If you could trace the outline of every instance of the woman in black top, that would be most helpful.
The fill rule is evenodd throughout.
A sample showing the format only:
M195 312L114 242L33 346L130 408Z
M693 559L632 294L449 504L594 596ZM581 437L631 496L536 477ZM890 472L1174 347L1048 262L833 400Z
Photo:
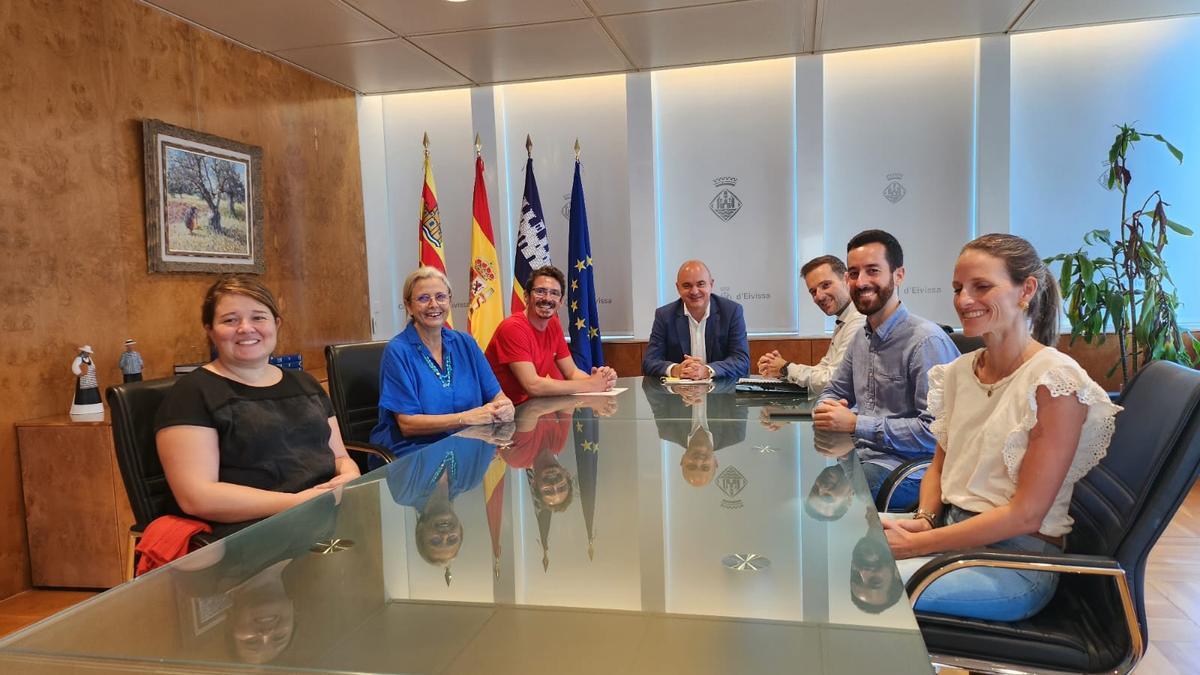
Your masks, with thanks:
M273 295L256 278L238 275L219 280L207 292L202 309L202 322L218 358L180 379L161 406L156 419L156 438L159 456L176 501L185 513L215 523L237 523L267 517L332 489L360 475L356 465L347 454L327 395L308 373L281 369L268 363L281 321Z

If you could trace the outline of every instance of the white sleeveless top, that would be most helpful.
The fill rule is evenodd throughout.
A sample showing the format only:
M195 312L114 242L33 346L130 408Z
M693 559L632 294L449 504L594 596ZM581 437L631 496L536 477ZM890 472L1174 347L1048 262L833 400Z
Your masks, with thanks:
M981 384L974 372L974 365L982 350L965 354L948 364L935 366L929 370L928 410L934 418L930 429L946 454L941 477L942 501L980 514L1008 503L1015 493L1019 469L1028 447L1029 433L1037 421L1036 389L1044 385L1053 397L1072 395L1088 408L1075 455L1065 479L1038 531L1051 537L1069 533L1073 522L1068 512L1074 485L1105 456L1114 428L1114 415L1121 410L1074 360L1053 348L1044 347L1005 379L990 385Z

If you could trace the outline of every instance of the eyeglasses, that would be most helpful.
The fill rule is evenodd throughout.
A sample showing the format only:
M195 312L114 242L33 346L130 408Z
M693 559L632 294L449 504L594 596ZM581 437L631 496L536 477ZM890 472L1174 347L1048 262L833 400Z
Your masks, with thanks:
M531 290L531 294L540 297L561 298L562 294L560 290L542 287L538 287Z
M436 301L437 304L446 304L450 299L450 294L440 292L434 295L423 294L414 298L415 303L423 305L427 305L432 300Z

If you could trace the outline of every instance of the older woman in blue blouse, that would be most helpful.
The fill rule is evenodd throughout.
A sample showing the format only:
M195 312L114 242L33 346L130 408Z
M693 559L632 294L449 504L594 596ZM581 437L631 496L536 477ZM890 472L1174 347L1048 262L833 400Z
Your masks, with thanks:
M462 426L512 421L514 413L513 404L503 393L483 353L470 335L447 328L445 324L451 308L451 290L447 277L437 269L425 265L407 276L403 289L404 302L410 321L406 328L389 342L381 359L379 420L371 435L372 442L389 448L397 456L433 441Z

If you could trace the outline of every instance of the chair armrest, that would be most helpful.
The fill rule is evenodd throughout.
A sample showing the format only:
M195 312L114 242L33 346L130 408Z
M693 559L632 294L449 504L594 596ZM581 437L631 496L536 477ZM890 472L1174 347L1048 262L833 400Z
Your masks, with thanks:
M1132 671L1145 652L1145 642L1126 572L1115 559L1104 556L1073 554L1043 554L1014 552L983 548L958 551L939 555L914 572L905 588L914 607L923 591L938 578L955 570L967 567L986 567L1107 576L1113 579L1122 607L1130 648L1125 660L1113 672L1125 673Z
M1117 561L1109 557L1063 553L1059 554L1044 554L1017 552L983 548L976 548L942 554L932 559L913 573L905 587L913 604L923 591L938 578L955 570L970 567L987 567L1112 576L1124 578L1125 572Z
M384 463L390 463L394 460L394 456L388 448L380 445L367 442L345 440L344 444L347 450L353 452L360 452L369 455L373 455L382 459Z
M876 497L876 509L881 513L888 511L894 492L901 482L913 474L926 468L932 463L932 458L922 458L909 460L896 467L887 477L881 485Z

